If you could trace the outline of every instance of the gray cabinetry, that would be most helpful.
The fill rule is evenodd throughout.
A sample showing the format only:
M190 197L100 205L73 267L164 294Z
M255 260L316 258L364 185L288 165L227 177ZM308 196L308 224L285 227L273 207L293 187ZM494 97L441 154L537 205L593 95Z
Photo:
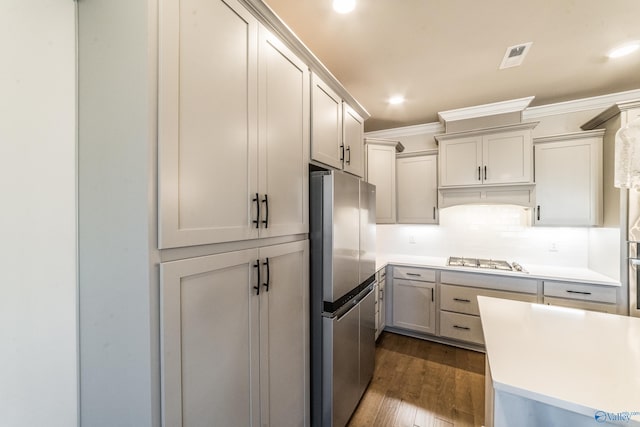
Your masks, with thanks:
M311 117L311 159L335 169L341 169L360 177L364 177L364 119L354 110L346 104L336 92L316 74L312 74L311 81L311 100L312 104Z
M548 305L562 306L600 312L617 313L617 289L609 286L601 286L584 283L575 283L551 281L544 281L544 303Z
M366 181L372 184L376 185L376 223L396 223L396 217L396 141L367 139L366 148L367 160Z
M391 324L395 327L417 332L429 334L435 334L435 323L436 316L435 301L435 271L415 268L393 267L394 275L392 285L392 303Z
M438 198L437 165L437 153L431 153L412 153L408 155L398 155L396 160L397 200L397 222L411 224L433 224L438 222L437 202Z
M161 269L162 418L165 426L201 425L204 419L210 425L284 426L308 424L308 303L307 240L292 243L163 263Z
M439 135L435 138L439 141L439 186L444 187L490 185L517 184L528 184L533 182L533 156L531 130L537 123L526 123L495 128Z
M534 219L536 225L579 226L595 226L603 224L603 163L602 159L604 130L558 135L534 139L536 195L536 209Z
M161 0L160 17L160 52L158 94L159 130L159 248L166 248L235 241L306 232L308 174L309 68L272 35L242 6L234 0L189 0L184 2Z

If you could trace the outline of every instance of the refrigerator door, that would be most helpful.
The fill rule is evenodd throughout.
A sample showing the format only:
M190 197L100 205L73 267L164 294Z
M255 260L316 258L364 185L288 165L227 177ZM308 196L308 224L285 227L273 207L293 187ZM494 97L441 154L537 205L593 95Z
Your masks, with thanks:
M369 293L360 301L360 373L359 396L361 398L373 376L375 355L375 303L374 294L376 287L375 281L369 288Z
M375 273L376 268L376 189L375 185L362 181L360 183L360 244L359 283L363 282Z
M324 176L324 188L325 194L323 203L323 237L325 241L324 248L331 252L325 254L325 259L332 261L323 266L324 270L323 299L327 302L334 302L355 288L359 283L359 202L359 179L343 172L334 172Z
M359 329L360 307L355 299L346 312L334 318L323 318L324 334L323 359L323 384L322 426L341 427L345 426L358 403L360 396L359 365Z

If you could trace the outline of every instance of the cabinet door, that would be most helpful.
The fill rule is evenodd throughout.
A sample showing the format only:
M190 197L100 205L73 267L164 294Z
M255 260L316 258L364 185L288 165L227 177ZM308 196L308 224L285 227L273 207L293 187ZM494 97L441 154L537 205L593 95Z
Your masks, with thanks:
M602 217L601 211L602 207L601 169L602 165L602 145L598 143L597 138L591 138L579 141L567 141L538 144L535 147L535 157L536 202L535 224L540 225L581 226L598 225Z
M259 236L254 223L257 206L252 201L257 191L257 20L235 0L162 0L160 5L159 38L158 128L159 150L159 248L165 248L250 239Z
M440 186L457 186L478 185L482 183L481 167L482 159L482 136L475 136L463 137L440 142L439 146L440 174Z
M391 145L385 145L367 144L367 181L376 186L376 223L395 223L396 219L396 174L395 147Z
M378 283L378 293L379 297L378 312L379 313L378 328L379 330L378 335L383 331L386 325L386 275L383 270Z
M308 351L309 341L308 300L308 240L267 247L259 249L262 266L260 302L260 339L261 399L262 426L283 427L309 426L309 356Z
M259 64L259 190L261 201L261 220L260 237L276 236L308 233L308 179L309 145L309 68L264 27L260 27Z
M333 90L320 79L316 75L312 74L311 82L312 88L312 106L311 115L312 119L311 138L311 159L327 165L337 169L342 169L343 156L344 154L342 144L342 100Z
M351 108L344 105L344 145L345 149L344 160L344 170L359 177L364 177L364 120L354 111Z
M531 131L527 129L518 131L508 132L504 132L483 136L482 170L483 184L491 184L529 183L533 182L532 171L532 159L533 153L532 148Z
M401 279L393 279L393 326L414 331L431 334L435 333L435 284L430 282L420 282Z
M437 156L433 155L421 156L401 158L397 160L397 222L410 224L429 223L437 223Z
M253 287L257 284L256 272L257 249L169 262L161 264L161 374L163 427L174 427L200 425L231 426L238 425L258 427L260 423L259 415L259 300Z

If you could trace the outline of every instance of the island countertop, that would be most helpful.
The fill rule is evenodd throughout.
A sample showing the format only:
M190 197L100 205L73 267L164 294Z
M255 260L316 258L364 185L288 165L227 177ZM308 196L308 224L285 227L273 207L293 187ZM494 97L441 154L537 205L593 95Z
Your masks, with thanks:
M632 414L631 420L623 425L640 425L640 319L623 316L478 296L479 306L486 347L486 351L494 390L545 404L587 417L596 425L599 416L609 414Z

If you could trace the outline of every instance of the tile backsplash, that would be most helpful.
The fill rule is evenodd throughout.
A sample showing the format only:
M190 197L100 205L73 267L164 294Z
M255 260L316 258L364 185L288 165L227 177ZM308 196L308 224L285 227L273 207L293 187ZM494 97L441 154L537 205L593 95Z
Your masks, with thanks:
M527 263L570 267L589 268L590 244L590 228L548 227L531 227L531 211L522 207L501 205L467 205L447 208L440 211L440 225L405 225L401 224L377 226L377 249L379 253L391 253L411 255L444 257L451 256L482 257L519 262L526 267ZM615 247L615 238L608 238L607 242ZM607 253L606 248L599 247L599 253ZM613 255L611 262L616 263Z

